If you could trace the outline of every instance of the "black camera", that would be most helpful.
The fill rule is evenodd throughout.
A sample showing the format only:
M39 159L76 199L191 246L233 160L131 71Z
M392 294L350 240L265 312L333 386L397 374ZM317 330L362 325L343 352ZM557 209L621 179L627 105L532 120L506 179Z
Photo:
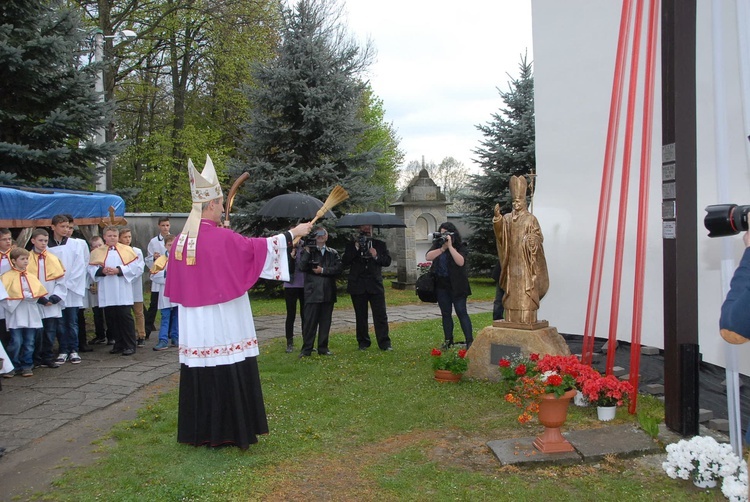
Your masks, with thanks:
M709 205L705 209L707 213L704 219L704 226L709 232L709 237L718 237L735 235L742 231L748 231L748 212L750 212L750 205L725 204Z
M361 233L357 239L357 244L358 242L360 256L364 258L371 258L369 251L372 246L372 241L370 237L365 233Z
M304 247L315 247L317 246L317 242L315 237L305 237L303 243Z
M451 232L442 233L440 232L434 232L433 234L432 232L433 243L434 245L441 246L447 241L447 236L452 236L455 234Z

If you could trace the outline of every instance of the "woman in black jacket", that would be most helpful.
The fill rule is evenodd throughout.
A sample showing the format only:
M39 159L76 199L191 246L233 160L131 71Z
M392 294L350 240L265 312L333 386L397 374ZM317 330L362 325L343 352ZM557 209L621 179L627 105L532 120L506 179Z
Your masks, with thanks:
M471 294L471 290L468 278L468 247L462 240L459 232L453 223L445 222L440 225L439 230L442 235L433 240L433 245L426 254L426 260L432 261L431 272L436 276L436 294L442 317L442 322L445 340L444 347L450 347L453 343L453 333L454 323L451 315L454 308L465 337L467 349L471 346L473 339L471 320L467 311L467 297Z

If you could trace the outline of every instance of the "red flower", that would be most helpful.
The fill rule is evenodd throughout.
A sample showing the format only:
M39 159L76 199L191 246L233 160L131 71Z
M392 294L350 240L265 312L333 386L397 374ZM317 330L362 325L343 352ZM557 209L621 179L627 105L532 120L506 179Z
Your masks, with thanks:
M462 349L458 351L458 357L464 359L466 355L467 351L468 350Z
M510 367L511 364L509 360L507 359L500 359L498 364L499 364L500 367Z
M441 356L442 354L442 353L439 349L435 348L433 348L431 352L431 355L434 356Z
M535 362L539 360L539 354L533 353L529 356L529 358L530 360Z
M547 379L547 384L550 385L554 386L561 385L563 381L562 377L559 375L550 375Z
M521 364L516 367L515 372L516 374L521 376L526 374L526 365L522 364Z

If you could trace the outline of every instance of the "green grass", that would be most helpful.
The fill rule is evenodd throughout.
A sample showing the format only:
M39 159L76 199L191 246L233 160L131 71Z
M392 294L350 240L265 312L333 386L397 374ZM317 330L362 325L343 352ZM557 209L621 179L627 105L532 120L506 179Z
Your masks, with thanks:
M120 423L112 430L113 446L101 446L107 453L96 465L66 471L44 498L59 501L116 500L121 501L224 500L512 500L611 501L638 500L721 500L721 494L700 492L689 483L670 479L659 469L626 459L609 459L596 465L552 466L519 469L499 466L485 445L488 440L538 435L542 431L536 421L522 425L515 421L519 410L503 401L498 383L464 381L457 384L439 384L432 379L429 350L443 339L439 320L397 325L391 333L396 351L359 351L351 333L331 335L335 357L298 359L295 354L286 354L281 338L263 346L259 362L271 433L244 452L235 448L207 449L176 443L176 391L169 391L140 410L138 420ZM570 407L567 430L599 426L594 408ZM636 423L637 419L620 408L615 423ZM490 324L490 314L472 316L476 327ZM657 415L659 403L648 401L648 416Z
M285 306L283 298L269 298L262 293L251 291L250 296L254 315L258 316L267 315L278 315L285 314ZM384 282L386 294L386 305L391 306L398 306L421 303L413 290L398 290L391 287L391 281L395 278L386 278ZM470 278L472 293L468 301L493 301L495 297L495 285L491 279L487 278ZM336 309L353 309L350 296L346 292L345 281L339 287Z

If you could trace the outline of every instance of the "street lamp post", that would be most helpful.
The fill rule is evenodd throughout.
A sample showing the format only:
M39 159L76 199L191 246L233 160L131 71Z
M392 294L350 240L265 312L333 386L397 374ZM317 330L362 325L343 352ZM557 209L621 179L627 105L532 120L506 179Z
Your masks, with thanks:
M101 101L104 102L106 98L104 86L104 69L101 64L104 60L104 43L105 39L115 39L119 38L131 40L138 36L133 30L122 30L113 35L104 35L102 31L98 30L94 35L94 61L100 66L95 85L95 90L98 94ZM104 166L99 165L96 187L97 191L112 190L112 159L106 161ZM103 144L106 140L106 126L103 126L97 131L95 139L97 144Z

